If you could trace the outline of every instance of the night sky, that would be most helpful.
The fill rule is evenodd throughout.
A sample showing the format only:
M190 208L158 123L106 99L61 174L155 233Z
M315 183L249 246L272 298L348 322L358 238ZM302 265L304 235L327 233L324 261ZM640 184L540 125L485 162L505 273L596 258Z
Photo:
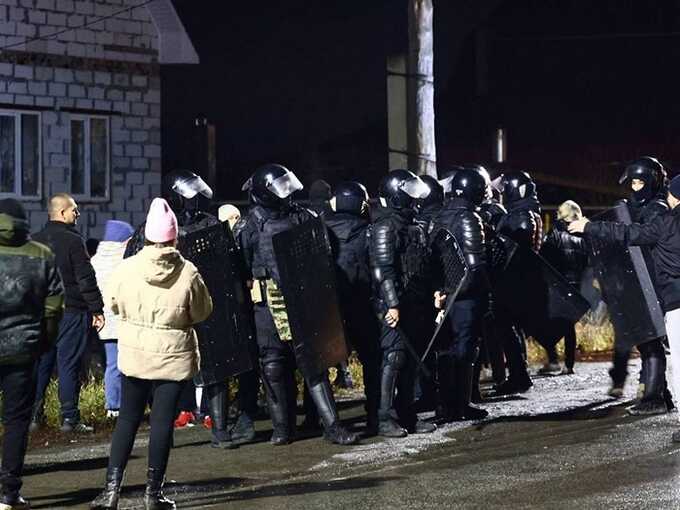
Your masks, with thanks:
M622 162L642 154L656 154L672 168L680 158L677 140L676 62L680 56L680 11L676 1L561 1L529 0L460 2L435 0L435 67L437 146L439 164L474 162L491 164L493 130L500 125L508 129L508 167L613 185ZM174 0L177 9L202 61L199 66L163 66L164 170L192 166L192 118L204 113L217 127L218 196L231 199L241 197L240 185L259 163L274 161L286 164L307 184L320 176L333 183L346 178L359 178L372 187L387 168L387 129L385 63L387 55L407 50L407 4L405 0L382 0L331 2L197 2L190 0ZM481 53L479 40L485 41L486 52Z

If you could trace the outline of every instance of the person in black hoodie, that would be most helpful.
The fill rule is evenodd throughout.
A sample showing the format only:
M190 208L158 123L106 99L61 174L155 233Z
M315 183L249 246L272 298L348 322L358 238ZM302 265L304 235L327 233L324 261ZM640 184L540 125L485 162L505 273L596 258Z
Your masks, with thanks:
M369 249L373 281L373 297L375 310L381 323L380 346L382 353L378 434L385 437L404 437L410 433L429 433L437 429L433 425L419 420L414 405L415 373L416 364L408 345L414 349L423 335L418 333L422 318L413 313L414 306L413 298L420 295L419 281L428 262L424 255L427 249L426 234L415 222L415 201L426 197L430 190L422 180L410 171L400 169L392 171L379 182L379 207L371 209L372 219Z
M586 218L573 222L569 226L570 233L575 234L583 233L584 237L592 237L608 242L647 247L654 263L655 281L665 314L665 319L673 366L674 368L680 366L680 206L680 175L671 180L667 197L670 213L658 215L650 222L627 225L607 222L590 222ZM676 396L680 394L680 371L673 369L673 389ZM680 442L680 430L673 433L673 442Z
M369 434L377 433L379 389L378 379L379 363L379 351L378 346L379 324L371 309L371 274L369 262L368 233L370 224L368 216L368 194L365 187L357 182L344 182L337 185L330 201L330 210L323 218L328 230L336 265L337 285L347 337L351 345L357 352L363 368L364 391L366 396L367 430Z
M541 253L549 263L563 275L571 285L579 289L583 273L588 263L588 257L586 244L583 238L570 234L567 229L569 224L583 217L580 205L570 200L561 204L557 211L557 220L546 237L542 247ZM562 370L562 374L572 374L575 361L576 335L574 325L570 324L565 333L565 365ZM556 349L555 345L544 346L548 354L548 364L542 369L543 373L553 373L560 370Z
M63 288L53 252L46 246L30 240L28 223L24 207L14 199L0 200L0 280L3 284L0 288L0 389L3 401L2 410L3 433L2 462L0 469L0 508L29 508L28 504L20 495L22 473L35 387L35 361L42 350L49 348L56 338L58 323L63 308Z
M48 213L49 221L41 231L33 236L35 240L50 247L56 256L56 263L61 275L65 291L65 311L59 326L59 333L55 347L41 356L37 371L37 381L36 400L32 422L37 427L42 420L42 412L45 393L56 361L58 369L59 397L61 408L63 432L92 432L93 428L82 423L78 407L80 388L81 359L85 352L92 327L98 331L104 326L103 301L83 238L75 228L80 212L74 199L70 195L61 193L53 196L49 201Z

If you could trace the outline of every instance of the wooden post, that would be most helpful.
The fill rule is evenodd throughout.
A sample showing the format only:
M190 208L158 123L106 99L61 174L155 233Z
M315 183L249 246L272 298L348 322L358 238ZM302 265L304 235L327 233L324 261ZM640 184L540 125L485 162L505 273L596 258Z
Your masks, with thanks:
M436 163L434 103L433 48L433 0L409 0L409 46L408 69L409 78L408 135L409 168L421 175L426 174L437 178Z

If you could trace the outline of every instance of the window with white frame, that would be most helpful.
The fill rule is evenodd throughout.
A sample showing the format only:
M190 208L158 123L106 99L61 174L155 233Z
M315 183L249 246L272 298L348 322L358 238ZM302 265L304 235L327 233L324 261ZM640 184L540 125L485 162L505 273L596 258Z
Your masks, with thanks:
M95 199L107 199L109 195L110 152L109 131L109 117L99 116L71 115L71 175L70 180L71 192L76 198Z
M35 112L0 110L0 196L10 196L26 198L39 198L41 193L41 185L40 114Z

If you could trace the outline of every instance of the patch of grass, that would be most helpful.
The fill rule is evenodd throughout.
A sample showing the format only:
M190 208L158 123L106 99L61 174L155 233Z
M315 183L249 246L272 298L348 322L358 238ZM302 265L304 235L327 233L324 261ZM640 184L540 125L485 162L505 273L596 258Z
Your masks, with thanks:
M582 358L587 358L610 352L613 348L614 342L614 333L612 325L608 320L596 321L587 316L585 319L576 324L577 350L580 354ZM545 351L534 339L529 339L527 346L527 354L530 363L542 363L548 360ZM564 342L560 341L557 345L557 350L560 357L564 357Z
M103 381L94 377L89 377L87 381L83 384L81 389L79 406L82 420L86 423L98 427L110 425L106 418L104 386ZM58 385L56 380L52 380L47 389L45 397L45 416L47 425L52 428L60 428L61 422L60 405L58 395Z

